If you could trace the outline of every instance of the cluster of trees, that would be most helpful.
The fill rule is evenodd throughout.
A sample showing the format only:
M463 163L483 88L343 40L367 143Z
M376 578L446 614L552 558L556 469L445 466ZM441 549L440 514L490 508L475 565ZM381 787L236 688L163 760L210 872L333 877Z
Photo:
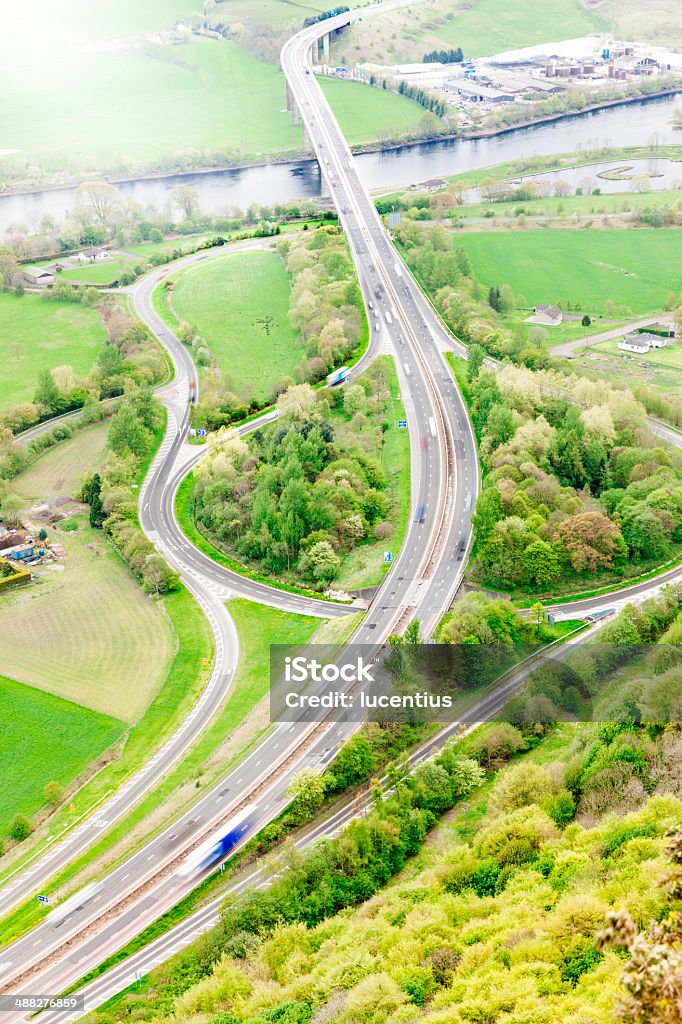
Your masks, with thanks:
M292 287L289 314L290 323L300 334L305 344L304 354L292 373L279 379L266 399L259 402L249 395L237 395L232 387L229 374L221 374L217 367L212 367L211 353L193 325L181 324L181 334L194 349L198 358L207 368L204 374L200 403L194 418L214 431L276 401L281 394L294 385L322 380L333 367L340 366L357 348L362 338L365 316L361 295L343 233L336 225L327 225L310 232L301 233L294 239L280 239L276 248L287 267Z
M656 446L645 427L645 409L628 393L578 378L569 380L549 371L537 372L507 365L496 375L478 365L471 387L474 419L484 463L489 470L476 509L474 524L478 564L485 579L495 586L546 590L565 577L591 578L603 571L631 572L634 567L667 557L682 538L682 462Z
M309 27L320 22L334 17L340 14L348 12L351 9L347 6L339 6L316 15L307 17L304 21L304 27Z
M544 611L541 605L532 616L522 617L517 609L507 600L491 598L482 592L472 592L456 602L441 621L437 635L438 642L448 644L480 644L509 645L530 644L551 640L552 633L545 623Z
M620 1020L673 1024L679 987L679 838L676 832L682 810L673 779L658 787L654 776L664 756L679 747L680 729L649 731L610 726L579 727L554 762L520 759L494 777L485 813L472 830L453 829L424 849L423 840L432 823L466 793L470 804L484 773L471 752L475 747L493 768L543 741L536 732L498 723L461 742L448 744L441 754L395 784L395 794L375 804L368 816L302 854L291 846L273 863L271 885L227 901L217 927L169 963L153 971L146 992L125 997L125 1013L140 1019L166 1019L181 1024L201 1017L226 1024L308 1024L311 1020L386 1024L390 1020L413 1020L429 1011L463 1021L493 1021L506 1016L537 1021L586 1014L597 1024L611 1023L624 960L610 950L613 943L629 950ZM654 790L617 815L582 813L582 794L617 769L645 758ZM421 851L418 866L388 888L383 887L414 853ZM337 911L363 903L357 914Z
M167 237L178 237L178 245L174 255L165 250L152 253L132 268L137 273L197 249L182 244L182 236L199 232L215 232L215 239L201 243L200 248L222 243L226 235L268 235L276 232L277 224L320 216L320 209L313 200L303 199L269 205L253 203L246 210L231 205L218 215L207 215L201 208L199 193L193 186L181 185L172 192L164 205L143 204L123 195L115 186L105 182L85 180L76 191L76 201L68 217L61 223L48 213L30 224L19 222L10 225L6 234L6 244L0 246L0 287L11 287L18 268L16 259L36 259L76 250L86 245L99 245L110 242L119 248L146 242L160 243Z
M424 54L422 59L424 63L440 63L445 64L462 62L464 58L462 47L458 47L447 50L433 50Z
M136 490L142 461L152 448L155 429L159 427L161 414L160 407L148 388L130 387L112 418L107 439L108 454L102 472L89 475L82 481L80 498L90 505L90 526L105 530L124 560L147 593L158 595L179 588L179 576L174 573L142 532L137 522L137 501Z
M432 93L427 90L409 85L401 78L397 89L398 93L407 97L415 101L427 111L436 115L440 118L444 117L447 111L447 104Z
M195 471L194 507L196 520L220 543L244 561L292 581L303 579L316 589L328 585L338 573L344 555L371 536L386 537L392 528L386 477L379 460L356 443L343 444L329 420L365 426L369 411L381 418L385 401L381 390L375 386L376 375L368 375L358 384L334 395L341 408L333 416L325 398L317 398L309 385L295 385L284 392L278 405L282 415L277 423L255 432L247 442L230 432L216 434L213 453Z

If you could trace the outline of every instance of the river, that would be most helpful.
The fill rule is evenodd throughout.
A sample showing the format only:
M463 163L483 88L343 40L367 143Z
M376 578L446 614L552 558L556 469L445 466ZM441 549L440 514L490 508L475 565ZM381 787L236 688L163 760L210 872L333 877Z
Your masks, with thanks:
M360 173L368 188L397 188L433 177L441 177L480 168L523 157L573 151L590 151L602 146L644 145L655 132L663 143L682 142L681 133L672 129L671 118L675 96L635 102L594 112L575 115L550 123L519 129L489 138L474 140L453 140L417 144L380 152L359 154L357 160ZM124 182L119 185L120 193L145 205L163 206L172 191L181 183L197 188L203 210L216 215L231 205L245 208L254 203L270 204L296 198L317 196L320 192L320 173L315 161L301 161L236 169L178 175ZM34 231L43 214L50 214L61 222L73 204L74 189L58 189L19 195L0 196L0 233L6 232L11 225L22 224ZM661 179L653 178L651 188L664 187ZM627 184L618 183L617 189L627 188Z

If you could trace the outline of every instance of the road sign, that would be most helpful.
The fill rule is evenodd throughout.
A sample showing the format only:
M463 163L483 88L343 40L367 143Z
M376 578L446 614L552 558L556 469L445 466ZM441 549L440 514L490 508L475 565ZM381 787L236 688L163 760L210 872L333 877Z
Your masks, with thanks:
M393 559L393 555L391 551L385 551L383 557L383 562L387 564L388 564L392 563Z
M405 419L399 419L398 422L398 428L401 429L406 429L407 427L407 420Z
M197 432L196 429L192 428L190 428L189 433L191 437L196 436Z
M196 436L199 437L205 437L207 432L203 429L197 429L196 432Z
M49 902L49 897L48 897L44 895L38 895L38 901L44 904L48 904Z

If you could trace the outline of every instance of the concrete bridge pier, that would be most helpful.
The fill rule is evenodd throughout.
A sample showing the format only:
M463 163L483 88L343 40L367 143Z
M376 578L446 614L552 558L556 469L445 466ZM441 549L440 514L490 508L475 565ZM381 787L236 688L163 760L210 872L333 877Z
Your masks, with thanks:
M326 65L329 65L330 59L330 34L326 33L322 38L323 54L323 60Z

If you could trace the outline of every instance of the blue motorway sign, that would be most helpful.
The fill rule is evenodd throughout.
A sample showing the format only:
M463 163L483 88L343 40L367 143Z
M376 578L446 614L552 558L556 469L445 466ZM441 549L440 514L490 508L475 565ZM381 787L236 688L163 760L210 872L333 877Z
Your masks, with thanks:
M398 428L401 429L406 429L407 427L407 420L405 419L399 419L398 422Z
M393 555L391 551L385 551L384 554L383 559L384 563L390 564L393 560Z
M196 432L196 436L201 437L205 437L207 432L203 429L197 429Z
M38 895L38 901L44 904L48 904L49 902L49 897L48 897L44 895Z

